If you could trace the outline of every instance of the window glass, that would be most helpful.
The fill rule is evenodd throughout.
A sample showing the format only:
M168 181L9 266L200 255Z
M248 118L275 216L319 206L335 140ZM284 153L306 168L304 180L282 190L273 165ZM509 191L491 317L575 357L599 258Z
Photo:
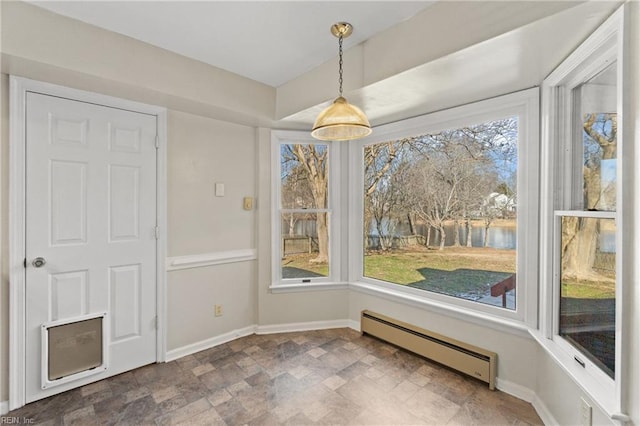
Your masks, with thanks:
M282 244L281 248L282 254L282 278L286 279L295 278L303 278L324 277L328 276L328 258L322 261L318 259L320 253L319 248L318 223L320 215L322 223L327 223L327 213L282 213Z
M518 117L509 117L460 128L368 145L364 147L364 226L363 233L364 255L364 276L396 284L514 310L516 306L516 260L518 144Z
M589 81L574 89L575 96L579 99L581 116L579 124L582 128L581 137L583 152L582 184L583 190L583 205L585 210L595 210L616 211L617 132L616 97L616 64L614 63Z
M285 209L326 209L328 205L328 150L326 145L312 144L282 144L281 149L281 207Z
M329 169L328 144L281 144L280 149L280 221L281 239L280 243L281 267L281 275L283 279L300 279L304 282L313 278L329 276Z
M616 225L614 219L607 219L566 216L561 218L561 291L559 315L559 334L604 371L613 379L615 370L615 324L616 242Z

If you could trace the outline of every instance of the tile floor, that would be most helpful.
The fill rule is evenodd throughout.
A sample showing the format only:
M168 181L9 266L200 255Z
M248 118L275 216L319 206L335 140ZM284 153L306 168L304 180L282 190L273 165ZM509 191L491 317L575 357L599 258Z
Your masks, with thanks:
M541 421L530 404L499 391L490 391L486 384L459 374L415 355L349 329L335 329L268 335L252 335L167 363L150 365L31 404L7 414L23 423L55 425L156 425L179 424L202 425L309 425L542 425Z

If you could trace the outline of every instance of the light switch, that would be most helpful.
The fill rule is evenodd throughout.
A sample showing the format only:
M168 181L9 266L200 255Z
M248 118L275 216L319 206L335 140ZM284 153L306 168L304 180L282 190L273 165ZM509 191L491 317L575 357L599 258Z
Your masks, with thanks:
M215 183L215 196L218 197L223 197L225 194L225 188L224 183Z
M252 210L253 206L253 198L251 197L244 197L243 202L243 206L244 210Z

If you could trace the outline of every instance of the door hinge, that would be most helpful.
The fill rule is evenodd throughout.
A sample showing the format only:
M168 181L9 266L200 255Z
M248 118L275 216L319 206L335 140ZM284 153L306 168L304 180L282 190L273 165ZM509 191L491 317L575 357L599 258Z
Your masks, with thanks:
M27 266L27 260L28 259L24 258L23 265L24 268L28 267Z
M156 240L159 239L160 233L159 227L157 225L154 229L155 234L155 238Z
M158 328L158 318L157 314L154 318L154 326L157 331Z
M155 139L155 148L158 149L159 149L160 146L159 135L156 134Z

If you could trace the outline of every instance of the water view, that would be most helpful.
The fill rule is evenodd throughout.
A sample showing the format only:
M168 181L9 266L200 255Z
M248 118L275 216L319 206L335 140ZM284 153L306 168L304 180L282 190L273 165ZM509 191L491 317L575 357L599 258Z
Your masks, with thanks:
M488 242L487 247L499 249L516 249L516 243L517 231L515 220L511 221L502 221L508 223L501 225L492 225L489 229ZM474 247L483 247L486 230L483 223L477 223L473 225L471 235L471 245ZM453 223L444 225L446 237L444 245L449 247L454 245L455 237L455 225ZM394 238L403 238L411 235L411 227L406 223L402 223L396 227L394 234ZM431 236L429 240L429 246L439 246L441 237L440 231L435 228L431 228ZM459 241L460 245L466 245L467 239L467 230L465 226L459 224ZM417 234L426 239L428 234L427 227L419 224L416 228ZM370 230L370 238L375 239L378 237L377 227L372 223ZM385 225L383 229L388 229L389 227Z

